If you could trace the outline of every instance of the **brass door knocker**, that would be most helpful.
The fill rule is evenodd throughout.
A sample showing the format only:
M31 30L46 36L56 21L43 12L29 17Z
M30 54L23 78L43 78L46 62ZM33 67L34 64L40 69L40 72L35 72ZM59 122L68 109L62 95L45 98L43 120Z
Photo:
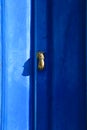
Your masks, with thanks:
M44 53L42 52L38 52L37 54L38 64L38 68L39 70L43 70L45 66L44 58L45 60Z

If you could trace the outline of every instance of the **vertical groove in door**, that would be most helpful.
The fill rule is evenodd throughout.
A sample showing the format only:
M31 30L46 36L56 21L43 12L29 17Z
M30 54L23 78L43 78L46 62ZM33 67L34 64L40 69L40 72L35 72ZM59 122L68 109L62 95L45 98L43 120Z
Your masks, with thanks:
M5 47L6 49L5 36L5 1L3 0L1 0L1 49L2 53L1 51L2 59L1 74L1 130L6 130L6 112L5 108L6 104L5 103L5 99L6 97L5 98L6 94L6 81L5 83L6 79L6 67L5 69L6 62L5 58L6 56Z
M52 16L53 12L53 1L52 0L48 0L47 3L47 33L48 37L47 42L47 51L48 65L48 86L47 90L48 100L48 130L52 130L53 129L52 126L52 86L53 88L52 84L52 80L54 79L52 77L53 73L52 75L53 71L53 28L52 30L53 25L52 27L53 21L52 23L53 19L52 21L53 17L52 19L53 14Z
M30 31L31 35L30 33L31 39L30 37L31 45L31 53L30 51L31 59L31 65L32 63L31 73L30 80L31 84L30 91L30 117L29 115L30 119L30 130L36 130L36 121L37 111L36 113L37 109L37 86L36 79L37 71L36 73L37 69L36 52L36 35L35 37L36 33L36 28L35 30L36 26L36 22L35 24L36 20L36 16L35 18L36 12L35 13L36 4L35 6L36 2L37 1L33 0L31 2L31 33Z
M37 47L37 0L35 0L35 11L34 9L35 13L34 11L35 15L35 22L34 20L35 28L35 40L34 45L35 43L34 47L35 45L35 52L33 53L35 53L34 57L36 58L34 59L35 65L34 70L35 76L34 74L35 83L35 87L34 85L35 89L35 93L33 94L35 94L34 98L35 102L34 100L35 104L34 113L35 113L34 126L34 130L37 130L37 61L36 57L37 59L36 55L37 51L36 53Z

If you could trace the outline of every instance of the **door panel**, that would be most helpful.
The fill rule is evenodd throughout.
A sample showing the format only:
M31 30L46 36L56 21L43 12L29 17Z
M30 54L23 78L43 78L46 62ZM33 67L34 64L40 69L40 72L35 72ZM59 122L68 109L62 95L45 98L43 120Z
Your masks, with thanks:
M29 130L29 95L30 81L29 77L26 77L26 78L22 76L23 68L23 66L25 62L30 56L30 1L25 0L19 1L8 0L4 1L3 0L2 7L2 31L2 44L1 42L2 50L2 94L2 128L0 129L7 130Z
M44 58L45 56L44 62L45 60L45 66L44 70L40 71L42 70L37 69L37 129L40 130L40 129L43 130L47 130L47 108L48 110L47 105L47 60L46 62L47 58L47 26L46 24L47 20L46 22L47 18L46 20L47 16L47 2L46 0L42 1L44 0L37 0L37 4L36 11L35 16L36 14L36 29L35 27L37 34L36 32L36 36L35 36L37 41L36 42L37 47L36 49L37 53L40 52L44 53ZM38 67L38 63L37 61L37 65Z
M86 112L85 105L85 56L84 52L85 48L85 34L84 36L85 28L85 1L79 0L62 1L58 0L47 0L47 3L38 0L39 1L36 0L36 10L37 10L35 22L36 22L35 26L36 30L35 32L36 40L35 42L37 47L37 54L38 50L42 51L46 51L46 69L42 71L38 71L38 68L37 71L37 80L36 78L37 84L37 130L43 129L48 130L81 130L86 129L86 125L85 114ZM46 32L47 36L45 40L42 37ZM46 12L41 10L46 7L47 8ZM46 25L42 24L45 19L46 21ZM44 3L47 5L45 7ZM46 31L43 27L45 28L46 26Z
M85 27L85 20L84 11L85 11L82 6L84 5L84 1L78 1L80 0L72 1L74 0L68 1L59 1L54 0L53 13L53 42L54 46L53 71L53 129L56 130L79 130L86 129L85 124L85 57L84 51L85 49L85 36L83 35L85 31L84 29Z

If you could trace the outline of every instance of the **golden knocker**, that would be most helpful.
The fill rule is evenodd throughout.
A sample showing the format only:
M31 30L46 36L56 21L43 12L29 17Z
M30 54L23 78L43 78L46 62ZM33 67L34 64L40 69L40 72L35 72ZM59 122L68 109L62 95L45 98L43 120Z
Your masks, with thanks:
M42 52L38 52L37 54L38 64L38 68L39 70L43 70L45 66L44 58L45 60L44 53Z

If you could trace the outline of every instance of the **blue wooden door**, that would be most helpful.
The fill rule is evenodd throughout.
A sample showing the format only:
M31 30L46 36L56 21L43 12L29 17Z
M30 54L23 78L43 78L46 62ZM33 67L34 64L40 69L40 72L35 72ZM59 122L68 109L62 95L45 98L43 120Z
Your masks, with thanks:
M83 0L35 0L35 20L34 18L35 26L35 53L39 52L43 52L45 57L45 66L44 70L41 71L36 68L35 69L35 80L36 78L35 85L35 113L34 117L35 121L34 126L35 130L86 130L86 98L85 69L85 1ZM38 62L36 58L35 63L38 66Z

